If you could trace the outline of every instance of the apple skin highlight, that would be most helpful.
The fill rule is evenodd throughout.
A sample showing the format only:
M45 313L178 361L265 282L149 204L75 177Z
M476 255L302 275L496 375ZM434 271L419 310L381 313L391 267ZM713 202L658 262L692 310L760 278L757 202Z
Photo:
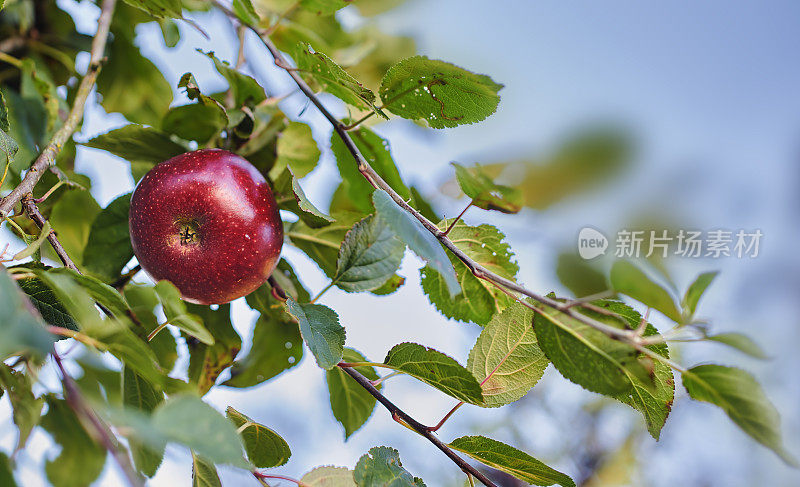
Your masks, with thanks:
M283 241L283 229L276 201L264 176L244 158L230 152L218 149L205 149L182 154L158 164L143 177L132 194L129 218L130 234L134 252L142 268L156 281L169 280L176 286L185 300L200 304L223 304L250 293L264 283L278 264Z

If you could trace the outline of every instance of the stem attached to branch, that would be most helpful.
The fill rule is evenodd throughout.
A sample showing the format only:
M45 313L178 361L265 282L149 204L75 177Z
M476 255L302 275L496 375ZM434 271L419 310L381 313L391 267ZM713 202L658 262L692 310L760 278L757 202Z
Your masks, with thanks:
M467 474L473 476L483 483L486 487L497 487L495 483L488 479L485 475L456 454L453 450L441 441L431 432L429 427L419 422L406 413L387 398L373 385L370 380L351 367L340 367L343 371L349 375L362 387L368 392L389 411L396 420L400 421L431 442L447 456L463 471Z

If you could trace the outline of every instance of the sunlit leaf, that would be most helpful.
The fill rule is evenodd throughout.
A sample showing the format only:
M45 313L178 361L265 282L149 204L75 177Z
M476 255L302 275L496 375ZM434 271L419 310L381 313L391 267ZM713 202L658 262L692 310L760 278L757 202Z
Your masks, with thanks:
M176 287L168 281L163 280L156 283L155 290L162 304L167 319L170 324L208 345L214 345L214 338L208 330L204 327L201 319L196 315L189 313L184 302L180 299L180 293Z
M303 484L312 487L357 487L353 475L352 471L344 467L323 466L313 469L307 473L300 479Z
M422 479L414 477L403 467L397 450L387 447L374 447L366 454L361 457L356 465L353 476L358 487L426 487Z
M751 338L744 334L733 332L726 332L707 336L705 339L716 342L721 343L753 357L760 359L765 359L769 358L768 354Z
M250 418L229 406L226 411L227 418L235 425L242 438L248 458L253 465L259 468L265 468L276 467L284 464L289 460L291 453L289 446L283 438L271 429L254 421Z
M375 95L372 91L366 88L324 53L314 49L310 44L300 43L295 50L293 56L302 75L311 78L322 86L324 90L339 98L346 103L364 109L374 108ZM327 1L310 0L320 3L332 3ZM342 0L332 0L336 2Z
M155 129L135 124L130 124L125 126L94 137L84 144L88 147L104 150L128 161L138 161L150 163L158 163L185 152L186 148L171 140L168 135Z
M405 246L395 235L384 219L376 217L371 215L356 223L350 231L346 234L341 246L337 263L337 273L331 282L344 290L350 292L358 292L375 289L383 284L392 277L397 270L404 254Z
M302 337L314 356L318 365L324 369L332 369L342 358L345 340L345 330L339 323L339 318L335 311L323 305L311 304L300 304L290 297L286 302L288 311L297 319Z
M614 263L611 270L610 279L614 290L631 297L650 307L659 311L669 318L677 322L681 322L681 316L673 298L665 289L653 281L640 269L628 261L621 260Z
M45 470L48 479L54 487L83 487L91 484L98 478L102 471L106 460L106 450L91 438L66 401L50 396L47 401L49 411L42 418L42 426L52 435L53 439L61 448L59 455L52 459L48 459L45 464Z
M295 178L302 178L312 171L316 166L321 154L316 142L313 138L311 129L307 124L299 122L290 122L280 134L277 143L277 159L270 173L273 177L279 175L288 166Z
M519 189L495 183L478 165L472 168L468 168L456 163L452 163L455 169L456 178L461 189L472 201L472 205L487 210L494 210L504 213L518 213L522 207L522 196Z
M701 298L707 289L719 273L720 272L708 272L698 275L697 277L688 288L681 303L683 309L683 313L686 320L690 320L694 315L698 304Z

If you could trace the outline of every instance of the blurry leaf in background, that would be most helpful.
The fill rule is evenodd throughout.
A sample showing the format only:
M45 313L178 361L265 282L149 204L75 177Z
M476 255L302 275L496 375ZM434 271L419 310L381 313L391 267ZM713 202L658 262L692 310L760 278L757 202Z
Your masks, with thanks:
M569 476L551 468L528 454L504 443L482 436L465 436L452 441L448 446L469 456L491 467L514 476L519 479L537 486L547 486L558 484L564 487L575 487L575 483Z
M144 11L157 18L182 18L181 10L182 10L181 0L123 0L127 3Z
M213 345L215 341L213 336L204 326L200 317L187 311L187 304L181 298L180 293L176 287L170 282L166 280L161 280L155 284L155 291L163 307L163 310L169 324L178 328L183 332L191 336L208 345Z
M13 471L11 467L8 455L4 452L0 451L0 485L8 487L17 487L17 484L14 478Z
M154 313L155 308L160 302L154 287L136 284L129 284L124 289L124 297L144 328L141 336L145 337L159 326L157 319ZM178 356L176 339L170 332L160 332L148 343L162 368L167 372L172 370Z
M293 175L299 179L303 178L315 168L320 157L320 151L312 135L311 129L307 124L293 121L289 123L279 135L277 146L277 159L269 174L274 178L285 168L289 167Z
M360 458L355 468L353 475L357 485L361 487L426 487L422 479L414 477L403 467L397 450L383 446L371 448L368 453Z
M341 244L345 236L355 223L361 219L362 215L358 213L340 212L332 215L336 222L321 228L312 228L302 221L291 223L286 226L284 233L291 243L302 251L312 259L331 280L336 275L338 256Z
M223 487L217 471L213 463L205 461L192 451L192 487Z
M344 467L323 466L315 468L307 473L300 479L303 484L312 487L358 487L354 480L352 471Z
M387 354L384 363L392 368L403 372L459 400L472 404L482 405L483 400L481 387L472 373L451 357L443 353L416 343L405 342L394 346Z
M523 193L525 205L538 210L543 210L567 197L583 192L606 181L617 174L629 164L632 148L628 135L618 130L602 129L588 129L570 137L550 156L536 163L525 166L522 182L519 186Z
M448 251L447 256L456 274L459 290L458 296L453 297L448 294L446 284L439 273L428 266L421 268L422 287L431 302L444 316L461 321L485 325L497 313L510 304L511 300L506 294L486 280L476 277L468 267ZM457 247L473 260L491 271L507 279L514 280L519 269L518 265L513 259L514 255L504 240L505 236L493 225L468 226L460 219L449 232L448 237ZM453 223L453 219L447 219L439 223L438 227L443 231Z
M559 280L562 284L573 293L574 297L579 298L590 296L608 291L611 287L605 274L596 268L591 262L570 251L559 254L557 262L556 273Z
M24 97L17 92L3 85L2 93L7 111L8 129L8 134L13 140L17 147L16 152L6 138L5 141L8 151L15 153L10 169L12 174L18 175L29 166L38 155L38 149L44 141L46 129L46 123L44 107L40 99Z
M233 0L232 5L232 10L239 19L246 24L259 25L260 19L253 5L250 0Z
M689 321L693 318L699 301L713 281L717 276L720 273L715 271L713 272L706 272L699 275L697 277L688 288L682 300L681 304L683 311L684 320Z
M122 383L123 399L123 404L149 415L164 401L164 394L152 387L150 383L128 368L124 366ZM144 445L134 438L130 438L129 443L134 464L138 472L148 477L153 477L161 464L164 456L164 448L154 449Z
M469 355L467 367L481 384L483 392L483 407L497 407L511 403L523 397L541 378L549 362L538 345L532 324L534 311L520 303L514 303L500 313L495 315L482 331Z
M17 426L19 434L14 452L24 448L33 429L39 422L44 401L42 397L35 397L32 391L32 380L31 376L13 369L5 364L0 364L0 384L5 391L13 410L13 422Z
M354 63L342 61L350 73L367 87L375 91L379 89L382 78L391 67L402 59L408 58L416 54L416 41L411 36L400 36L385 33L373 25L368 24L350 34L353 42L370 48ZM360 10L369 9L373 7L378 7L379 2L375 0L361 1L356 4ZM393 0L383 0L384 4ZM405 0L394 0L396 2Z
M752 375L741 369L719 365L708 364L694 367L682 373L683 384L692 399L711 403L719 407L746 433L760 443L773 451L788 465L798 467L798 460L785 449L782 439L779 414L764 393L762 388Z
M722 333L706 336L705 339L716 342L721 343L739 351L754 358L763 359L768 359L769 355L755 342L745 334L733 332L726 333Z
M61 446L61 450L58 456L45 462L45 470L48 479L54 487L80 487L89 485L97 479L103 470L108 452L91 438L65 400L57 399L53 396L47 396L48 412L42 418L42 426L50 433L55 443Z
M167 19L159 21L159 26L161 29L163 39L166 47L171 48L176 47L180 40L180 31L177 23L170 19Z
M19 149L19 147L10 134L9 136L10 127L8 117L8 112L2 92L0 92L0 151L2 151L4 155L4 159L0 159L0 164L5 169L6 165L11 163Z
M480 122L495 112L500 100L498 92L504 86L496 83L488 76L471 72L447 62L430 59L424 56L414 56L398 62L388 70L381 83L380 96L386 110L404 118L413 119L425 119L430 127L439 129Z
M330 15L334 13L338 10L345 7L354 1L352 0L299 0L299 4L301 8L308 10L318 15Z
M89 272L94 274L108 282L117 278L126 265L134 256L130 239L128 217L131 194L130 192L115 199L104 209L100 212L92 223L87 243L84 252L83 266Z
M192 140L202 144L208 141L226 127L227 121L218 108L198 103L183 105L170 108L161 122L161 128L164 132L175 135L185 140Z
M360 127L348 132L362 155L371 166L403 199L408 200L412 197L410 191L404 182L392 157L388 141L384 139L366 127ZM334 132L331 138L331 147L337 162L337 166L343 181L343 185L351 203L365 214L371 213L373 208L371 196L374 191L373 187L360 172L356 161L339 136Z
M337 421L343 425L346 440L362 426L366 423L372 414L376 404L376 399L346 373L339 368L336 367L326 372L326 381L330 399L330 403L333 414ZM359 351L345 347L342 360L349 363L366 362L367 360ZM379 377L374 367L368 366L355 367L355 370L370 380L375 382ZM377 388L381 388L380 383Z
M457 163L451 163L454 167L457 180L461 189L472 201L471 205L487 210L495 210L504 213L516 213L521 210L522 196L520 190L495 183L489 176L482 171L481 167L477 165L471 168L467 168Z
M226 411L226 416L236 427L243 441L249 461L258 468L269 468L284 465L292 455L289 446L283 438L271 429L257 422L229 406Z
M610 274L611 283L615 291L622 293L654 309L659 311L672 320L681 323L681 315L672 296L662 287L648 277L644 272L629 261L619 260L613 264Z
M317 228L324 227L332 223L335 220L321 211L307 198L299 183L298 179L294 176L291 169L286 167L274 181L273 186L273 193L280 209L286 210L296 214L304 224L312 228Z
M101 210L99 205L88 191L79 190L66 192L55 204L51 214L49 220L67 254L77 263L82 262L84 249L87 243L92 223Z

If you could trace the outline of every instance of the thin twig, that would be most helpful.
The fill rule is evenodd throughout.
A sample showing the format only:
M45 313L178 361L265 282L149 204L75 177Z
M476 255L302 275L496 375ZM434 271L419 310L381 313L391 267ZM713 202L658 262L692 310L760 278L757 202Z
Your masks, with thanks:
M89 66L77 89L73 105L65 122L53 136L49 143L34 162L26 173L21 183L4 198L0 199L0 217L7 216L21 199L25 195L31 193L42 176L49 167L55 165L57 156L76 130L83 117L85 104L98 76L105 49L116 0L103 0L97 31L92 42Z
M309 487L309 485L299 480L295 479L291 477L274 474L266 474L253 470L252 473L254 477L263 483L264 478L265 479L283 480L287 481L292 482L298 485L298 487Z
M463 216L473 205L474 200L470 202L460 213L446 229L442 234L445 238L449 233L455 226L460 220Z
M41 229L45 225L46 220L39 210L30 194L25 194L22 199L22 203L24 210L30 219ZM59 241L54 230L51 230L47 238L56 253L64 265L69 268L79 272L77 267Z
M141 265L138 264L121 276L110 285L118 290L124 288L132 279L137 273L141 271Z
M448 446L438 439L427 427L410 416L384 396L377 388L373 386L370 380L351 367L340 367L343 371L349 375L389 411L395 419L401 421L419 434L423 436L431 442L455 463L464 472L472 475L488 487L497 487L497 485L489 479L482 473L459 456Z

